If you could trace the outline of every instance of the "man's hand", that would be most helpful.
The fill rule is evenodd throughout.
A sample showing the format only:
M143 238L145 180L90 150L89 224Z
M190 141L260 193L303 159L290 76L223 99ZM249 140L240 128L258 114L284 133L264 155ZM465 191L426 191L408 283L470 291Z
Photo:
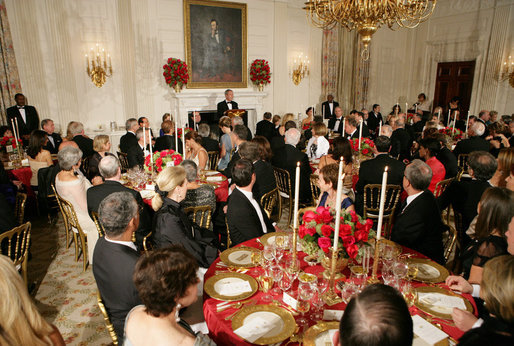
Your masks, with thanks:
M462 309L454 308L452 314L452 318L456 326L461 330L465 332L471 329L475 323L478 319L478 318L474 316L471 312L460 310Z
M445 281L446 285L448 285L451 290L458 291L465 293L471 294L473 292L473 288L470 283L460 276L448 276Z

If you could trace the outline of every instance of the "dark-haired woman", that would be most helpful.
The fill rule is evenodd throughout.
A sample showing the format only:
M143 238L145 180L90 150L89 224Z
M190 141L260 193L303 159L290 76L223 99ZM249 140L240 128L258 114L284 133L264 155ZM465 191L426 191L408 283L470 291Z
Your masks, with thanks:
M419 155L426 163L431 168L432 172L432 178L428 189L433 193L437 184L444 179L446 174L446 170L443 164L436 157L439 153L441 149L441 145L439 141L434 138L424 138L419 141Z
M37 189L38 183L37 177L39 169L53 165L51 154L48 150L43 149L43 148L48 140L46 132L39 130L33 130L30 136L29 143L27 150L27 153L30 167L32 172L32 176L30 182L31 186L35 189Z
M199 170L203 170L207 169L208 157L207 151L201 145L202 141L202 137L195 131L190 131L185 135L186 151L186 159L191 160L196 163Z
M350 143L348 139L343 137L336 137L333 141L328 152L328 154L321 157L319 162L318 169L318 173L325 166L331 164L335 164L339 165L340 158L343 157L344 162L343 173L345 173L345 177L343 181L343 193L349 196L353 200L355 200L355 195L352 189L353 164L352 151Z

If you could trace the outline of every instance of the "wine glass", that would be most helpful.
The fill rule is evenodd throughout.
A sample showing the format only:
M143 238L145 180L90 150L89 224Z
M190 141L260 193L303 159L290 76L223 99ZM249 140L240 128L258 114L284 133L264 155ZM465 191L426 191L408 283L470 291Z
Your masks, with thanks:
M308 321L305 317L305 313L309 311L310 307L310 301L313 297L316 289L312 284L304 282L300 282L298 288L298 297L297 310L301 313L301 317L297 321L299 325L307 325Z
M409 281L405 281L401 286L401 292L404 298L404 299L409 307L413 306L417 298L417 292Z
M268 275L272 277L274 282L277 283L277 287L276 287L271 290L271 294L274 295L278 296L282 294L282 292L279 287L279 283L282 279L283 273L282 268L278 265L271 265L268 269Z
M274 257L273 252L274 254L273 246L268 244L267 243L264 247L264 248L262 251L262 258L263 266L266 267L270 265L273 261Z
M281 269L283 273L282 278L279 282L278 284L280 288L283 292L286 292L290 290L296 278L296 274L290 271L289 271L287 267Z
M348 303L354 295L358 293L358 289L354 283L350 281L346 281L348 282L345 282L341 290L341 297L345 303Z
M269 275L268 275L267 271L263 271L265 272L258 278L260 286L260 290L265 294L261 297L262 302L267 303L271 303L272 299L273 299L269 292L273 285L273 277Z
M408 264L403 260L398 259L393 265L392 270L397 284L397 288L400 288L400 283L407 277L409 268L408 269Z
M275 244L276 245L272 247L273 251L273 256L275 260L277 263L280 262L280 261L284 255L285 250L277 245Z

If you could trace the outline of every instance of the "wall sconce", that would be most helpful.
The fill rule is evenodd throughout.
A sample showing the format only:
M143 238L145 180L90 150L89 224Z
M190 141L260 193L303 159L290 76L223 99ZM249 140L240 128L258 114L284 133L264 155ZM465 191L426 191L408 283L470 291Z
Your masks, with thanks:
M310 61L309 61L307 56L303 56L303 52L299 54L298 58L294 59L290 75L294 84L297 85L301 82L302 79L309 75L309 67Z
M85 55L87 66L87 73L91 80L98 88L102 87L105 83L107 77L112 77L112 69L111 58L109 54L106 55L105 49L101 48L97 42L96 47L96 54L94 48L91 48L89 58L87 54Z
M511 55L509 55L507 59L503 62L500 73L500 81L504 81L508 80L510 85L514 88L514 62Z

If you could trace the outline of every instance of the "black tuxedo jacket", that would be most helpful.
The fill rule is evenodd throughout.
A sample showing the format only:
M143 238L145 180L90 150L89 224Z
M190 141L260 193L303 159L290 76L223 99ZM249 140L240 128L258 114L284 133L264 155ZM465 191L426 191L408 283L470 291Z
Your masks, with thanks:
M255 174L256 176L256 181L253 187L252 191L255 199L260 203L262 196L267 193L271 191L277 187L276 180L274 174L273 168L269 162L259 160L254 163Z
M23 119L19 110L17 106L7 108L6 112L7 114L8 126L11 126L11 119L17 119L19 131L19 136L28 135L34 130L39 129L39 117L36 108L32 106L28 105L24 106L26 118L26 123Z
M257 136L261 136L265 137L270 143L275 131L275 126L270 121L266 120L260 120L256 125L256 130L255 135Z
M15 220L13 211L6 198L4 194L0 193L0 234L8 231L17 226L16 220ZM2 250L8 250L3 248L2 248ZM7 247L9 246L4 246Z
M381 113L375 113L374 111L370 111L368 117L367 122L369 129L375 133L376 133L377 129L381 121L383 124L383 119Z
M276 167L284 169L289 172L291 180L291 186L293 197L295 192L295 174L297 162L301 162L300 169L300 201L304 203L309 203L312 198L310 187L310 176L312 173L307 155L295 147L287 143L282 150L283 154L279 163L277 161Z
M50 136L53 140L54 142L54 146L52 143L50 139L49 139L47 143L47 144L42 148L47 150L52 154L56 154L58 153L58 149L61 143L62 143L62 139L60 135L56 133L51 133L53 134L47 136L50 138Z
M335 116L333 116L330 120L329 119L328 128L333 130L335 132L342 134L343 125L343 121L344 117L341 117L337 128L334 128L337 120Z
M370 136L370 134L368 126L363 121L362 136L364 138L369 138ZM357 132L357 137L355 137L358 138L359 130L360 123L357 128L356 134Z
M339 106L339 103L335 101L333 101L333 106L332 111L331 113L329 103L330 102L326 101L322 103L322 112L324 115L324 119L330 119L335 116L334 114L335 108Z
M232 176L232 169L237 161L240 159L241 159L241 157L238 151L235 151L232 156L226 168L223 172L223 173L227 178L231 178Z
M252 204L241 191L240 192L236 187L228 198L227 219L231 239L233 246L254 238L262 236L264 234L261 223L256 210ZM260 205L260 202L259 204L268 233L274 231L274 228L266 213Z
M130 132L128 132L120 138L120 151L124 153L128 153L129 148L137 145L138 143L136 136L136 135Z
M83 153L83 159L91 156L94 154L93 145L93 140L84 136L80 135L76 135L73 139L77 144L82 151Z
M95 248L93 256L93 272L97 285L106 308L119 340L122 344L124 336L124 327L125 319L129 311L135 306L142 304L139 297L132 278L133 276L135 265L139 257L139 253L128 246L109 242L103 237L98 239Z
M354 139L358 139L359 137L359 132L358 127L351 135L345 134L344 133L344 137L348 138L349 140Z
M474 151L484 151L489 152L490 145L488 141L478 136L474 136L467 139L464 139L458 142L453 152L456 157L460 154L468 154Z
M417 140L420 135L423 131L424 125L425 127L425 122L421 121L418 121L418 122L411 125L407 127L407 129L410 133L410 135L413 140Z
M440 216L440 212L435 199L430 191L426 190L416 198L403 210L399 210L395 220L391 235L391 239L399 244L415 250L421 253L439 263L444 265L442 234L445 228Z
M220 150L220 146L218 141L209 137L202 137L202 148L203 146L206 151L214 151L219 152Z
M139 142L134 146L130 147L128 151L127 156L129 167L130 168L132 168L138 166L143 167L144 165L144 154L143 149L139 146Z
M410 155L410 149L412 145L412 139L409 133L406 129L402 128L398 128L394 130L391 136L391 150L390 154L394 157L399 157L399 160L409 159Z
M153 148L154 151L160 151L170 149L177 151L175 147L175 136L173 135L166 135L166 134L160 137L159 137L155 140L155 144ZM183 153L182 141L180 139L177 141L178 145L178 152Z
M218 119L215 120L218 120L223 116L225 111L229 110L226 100L223 100L217 104L217 115ZM238 105L235 101L231 101L232 107L232 109L239 109L238 106Z
M446 172L445 179L451 178L455 177L458 173L459 169L457 159L455 155L445 146L443 146L443 147L436 157L442 163L445 168Z

